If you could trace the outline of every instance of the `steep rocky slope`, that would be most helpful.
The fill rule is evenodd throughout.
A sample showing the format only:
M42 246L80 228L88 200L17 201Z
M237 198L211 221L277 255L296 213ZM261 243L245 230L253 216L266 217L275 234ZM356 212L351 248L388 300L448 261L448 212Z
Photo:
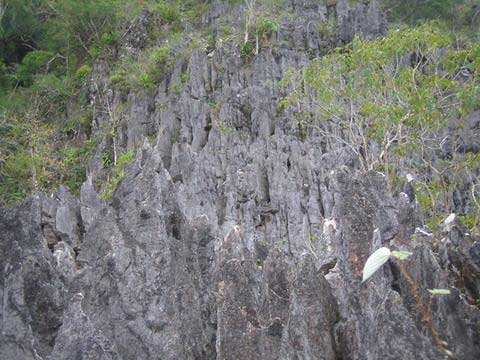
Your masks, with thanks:
M109 84L102 61L96 65L89 96L97 110L93 132L100 132L112 122L111 113L120 108L123 115L113 139L103 138L89 166L89 178L77 199L62 188L54 196L35 195L14 208L0 210L1 318L0 359L480 359L478 295L480 288L480 243L456 220L434 236L421 229L414 195L389 191L385 177L376 171L365 172L347 146L327 144L314 131L306 138L299 137L288 114L278 112L279 82L290 68L308 64L311 58L325 54L327 46L349 42L355 33L374 37L387 29L377 1L368 2L291 0L288 5L293 15L284 19L274 47L265 47L247 63L240 55L238 44L228 43L214 50L195 49L186 57L180 57L155 91L124 91ZM105 176L101 156L112 145L117 150L136 152L109 200L99 196L97 182ZM369 282L361 283L363 265L370 254L380 246L409 250L414 254L404 262L390 261ZM216 27L227 15L239 25L245 9L218 3L204 16L203 22ZM136 52L149 21L146 12L126 40L125 51ZM317 27L335 15L337 25L335 37L326 41ZM433 288L451 288L451 294L435 298L426 291ZM186 85L178 92L173 87L185 72Z

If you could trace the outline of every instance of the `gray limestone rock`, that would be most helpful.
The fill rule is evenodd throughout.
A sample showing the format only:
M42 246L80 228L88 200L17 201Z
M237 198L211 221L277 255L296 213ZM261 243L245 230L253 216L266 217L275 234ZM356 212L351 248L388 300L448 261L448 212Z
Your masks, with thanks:
M102 152L110 145L101 141L89 165L89 175L78 200L63 189L51 197L39 194L11 209L0 209L0 359L323 359L480 359L480 312L478 308L480 263L479 240L456 224L440 240L414 233L418 223L414 195L391 193L382 174L360 171L358 159L345 147L327 141L314 131L303 137L293 125L293 116L277 112L277 101L282 95L277 83L290 68L308 64L310 58L324 53L326 44L317 27L331 15L337 18L336 44L349 41L356 32L370 37L381 34L386 26L377 1L334 1L290 0L287 5L293 16L285 19L275 46L263 48L247 65L242 62L238 47L226 44L212 51L193 50L188 58L179 58L154 93L129 92L109 88L100 63L94 69L100 85L92 90L93 101L123 108L125 116L115 140L119 151L135 150L135 160L127 167L111 199L101 200L94 183L103 176ZM361 270L370 253L381 246L410 250L415 254L403 263L391 260L365 284L361 283ZM218 0L202 20L216 28L229 11L234 25L242 17L242 7L231 7ZM125 47L143 47L149 14L145 12L128 34ZM184 70L189 76L183 88L173 92L171 86ZM96 114L92 130L98 135L109 119ZM426 289L449 287L452 294L435 298ZM475 150L476 138L466 138L465 146ZM469 128L478 128L475 113Z

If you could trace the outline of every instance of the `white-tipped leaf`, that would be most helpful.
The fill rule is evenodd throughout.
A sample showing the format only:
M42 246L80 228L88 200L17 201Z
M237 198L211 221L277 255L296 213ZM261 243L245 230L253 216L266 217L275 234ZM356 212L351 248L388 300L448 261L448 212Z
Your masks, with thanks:
M448 289L439 289L435 288L437 289L428 289L429 292L433 295L448 295L452 292Z
M412 255L412 253L407 251L393 251L392 250L391 255L399 259L400 260L404 260L408 258L408 257Z
M382 247L375 251L367 260L363 269L363 277L362 282L364 282L369 278L383 265L387 262L391 255L391 251L386 247Z

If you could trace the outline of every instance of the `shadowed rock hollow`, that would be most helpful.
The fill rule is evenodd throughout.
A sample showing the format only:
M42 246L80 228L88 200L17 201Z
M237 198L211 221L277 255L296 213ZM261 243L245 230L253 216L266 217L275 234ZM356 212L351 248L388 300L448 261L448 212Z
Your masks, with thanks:
M100 143L89 167L89 177L77 199L62 188L54 196L36 195L11 209L0 209L0 300L0 359L257 359L480 359L480 312L474 302L479 293L480 244L457 222L445 229L440 240L418 231L417 202L402 193L391 192L382 173L362 171L356 156L345 147L328 143L314 131L305 138L299 137L288 114L278 112L279 82L289 68L307 65L312 58L324 54L328 45L315 25L334 15L337 20L336 44L348 42L355 32L374 37L386 31L386 24L376 1L351 3L345 0L327 3L311 0L291 0L288 5L293 15L283 22L274 47L264 49L248 63L241 59L237 44L227 44L213 52L197 49L178 59L155 92L128 91L110 88L99 62L95 70L97 87L90 94L99 107L122 108L124 116L116 138L118 148L137 152L134 161L128 166L111 199L105 201L96 193L95 180L102 172L101 154L107 143ZM381 246L410 250L414 254L404 262L390 261L368 282L361 284L363 265L370 254ZM242 7L231 7L219 2L204 17L203 22L216 26L229 11L233 19L242 17ZM137 46L143 40L141 23L125 47ZM449 287L452 294L434 298L425 289ZM99 133L109 118L99 110L93 129ZM183 72L189 76L181 92L171 89Z

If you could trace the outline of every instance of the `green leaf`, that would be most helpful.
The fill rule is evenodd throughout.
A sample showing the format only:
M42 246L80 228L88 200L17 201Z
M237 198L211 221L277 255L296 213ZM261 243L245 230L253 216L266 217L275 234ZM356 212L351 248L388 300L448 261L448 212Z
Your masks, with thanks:
M367 260L363 269L363 277L362 282L364 282L374 274L381 266L387 262L391 255L390 249L383 247L375 251Z
M428 289L429 292L433 295L447 295L451 294L451 291L448 289Z
M399 259L400 260L404 260L408 258L408 257L412 255L412 253L408 251L393 251L392 250L391 255Z

